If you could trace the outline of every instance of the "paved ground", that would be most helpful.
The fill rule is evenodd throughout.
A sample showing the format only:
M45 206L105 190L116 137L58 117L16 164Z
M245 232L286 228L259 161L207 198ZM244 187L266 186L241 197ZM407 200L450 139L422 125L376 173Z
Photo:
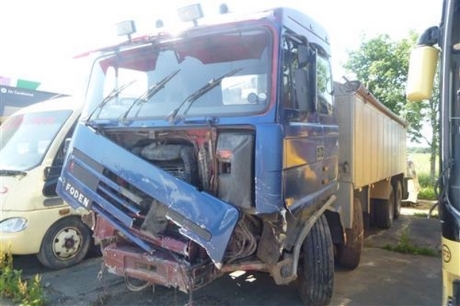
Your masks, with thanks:
M361 265L353 271L336 270L334 296L330 305L439 305L441 301L441 261L439 257L420 256L403 254L382 249L384 245L397 245L402 234L408 237L411 244L420 247L428 248L438 251L440 244L440 226L438 220L412 216L413 212L426 212L425 207L419 207L415 209L405 208L399 220L397 220L391 230L381 231L374 230L367 233ZM121 278L106 273L100 281L97 277L101 262L100 258L92 258L75 267L59 271L40 270L45 287L49 305L168 305L166 306L187 304L188 296L180 292L160 287L153 293L150 288L140 292L129 292ZM225 276L195 293L195 305L295 305L302 305L293 286L276 286L270 277L262 273L245 273L241 275L231 275ZM23 275L36 273L38 264L32 256L15 259L15 264L24 266Z

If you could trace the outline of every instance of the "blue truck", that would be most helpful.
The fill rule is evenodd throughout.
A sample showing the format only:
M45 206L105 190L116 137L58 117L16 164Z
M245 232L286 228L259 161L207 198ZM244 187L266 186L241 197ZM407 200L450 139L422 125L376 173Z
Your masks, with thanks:
M341 89L344 106L362 107L364 121L377 126L384 138L350 137L344 141L371 141L361 147L386 148L368 169L359 167L353 156L354 147L349 146L349 159L339 160L339 126L335 117L334 86L330 61L330 47L326 31L305 14L294 9L277 8L249 14L228 13L211 22L201 21L201 6L194 5L178 10L184 21L194 25L172 34L160 27L154 35L131 37L136 27L132 21L119 23L119 33L128 36L128 41L84 54L94 58L90 71L85 108L71 140L57 189L58 194L73 207L86 207L93 217L87 219L102 250L102 257L109 272L125 277L128 287L135 290L154 285L176 288L189 294L224 274L239 270L268 272L279 286L296 282L302 301L308 305L327 305L333 294L334 262L351 269L358 266L363 243L363 224L370 220L383 227L390 227L399 210L405 187L405 124L400 120L387 119L382 105L358 83L351 82ZM349 130L361 128L370 133L378 131L357 124L363 120L348 120L343 116L345 123L352 122ZM360 181L361 185L353 185L353 178L366 177L367 170L375 181ZM380 163L392 171L371 171ZM338 187L341 176L345 187ZM386 137L390 131L398 136Z

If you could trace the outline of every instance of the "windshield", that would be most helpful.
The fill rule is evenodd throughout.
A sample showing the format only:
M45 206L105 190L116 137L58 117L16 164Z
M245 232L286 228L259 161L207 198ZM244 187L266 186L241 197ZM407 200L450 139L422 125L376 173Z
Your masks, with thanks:
M205 34L164 40L100 57L95 62L92 71L83 119L116 119L165 118L175 112L180 116L219 116L246 115L264 111L269 101L269 82L271 71L271 41L269 31L263 28Z
M54 111L30 113L15 115L11 117L0 126L0 170L22 171L32 169L41 163L52 141L71 113L71 110L61 110L59 111Z

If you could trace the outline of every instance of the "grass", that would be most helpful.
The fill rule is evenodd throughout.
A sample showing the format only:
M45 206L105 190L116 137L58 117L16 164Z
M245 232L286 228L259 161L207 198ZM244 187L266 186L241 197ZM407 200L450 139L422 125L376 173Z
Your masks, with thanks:
M0 253L0 298L7 298L22 306L41 306L45 305L44 291L41 282L41 277L37 274L30 280L22 280L22 271L13 269L13 257L11 253Z
M437 178L437 175L434 179L430 177L430 154L426 153L410 153L409 156L413 160L417 174L418 179L420 186L420 190L418 196L419 199L430 200L436 200L436 195L434 189L434 182ZM438 169L438 160L436 163L436 169Z
M408 154L415 164L416 169L419 176L425 174L429 177L430 171L430 154L428 153L410 153ZM439 162L437 158L436 165L436 170L438 170L438 164Z
M397 246L388 244L382 247L387 250L392 251L408 254L419 255L438 257L440 253L435 250L429 248L423 247L419 247L415 245L410 241L408 229L405 229L399 238Z
M419 199L432 200L436 200L436 194L435 196L433 181L430 177L430 154L426 153L410 153L409 156L414 162L417 175L420 186L420 190L418 196ZM384 249L397 252L408 254L430 256L437 257L439 256L439 252L433 249L417 246L411 242L408 228L404 229L399 238L397 245L392 245L388 244L383 247ZM414 213L414 217L427 218L428 214L424 212ZM434 218L439 218L435 210L431 217ZM436 169L438 169L438 160L436 163ZM436 180L437 176L433 179Z
M412 215L419 218L428 218L428 213L422 212L417 212ZM435 209L435 211L433 211L430 217L431 218L437 219L438 218L438 214Z

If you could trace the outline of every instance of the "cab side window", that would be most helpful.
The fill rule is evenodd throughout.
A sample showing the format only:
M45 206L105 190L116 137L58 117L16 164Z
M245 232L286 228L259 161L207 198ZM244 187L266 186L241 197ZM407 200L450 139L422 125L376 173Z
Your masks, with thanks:
M297 44L291 40L285 38L283 45L283 104L284 108L291 109L298 109L298 103L296 98L295 89L295 72L298 66L297 62Z
M305 44L301 39L294 36L286 35L284 39L282 53L283 51L283 73L282 96L283 120L289 122L301 122L306 120L306 112L302 110L300 98L301 99L308 94L307 89L311 87L307 85L309 81L308 74L308 69L311 69L311 65L305 62L301 64L299 62L299 48L305 48Z
M331 69L329 60L325 56L320 50L317 57L317 69L316 73L317 83L317 111L321 114L328 115L332 115L333 111L333 83Z

